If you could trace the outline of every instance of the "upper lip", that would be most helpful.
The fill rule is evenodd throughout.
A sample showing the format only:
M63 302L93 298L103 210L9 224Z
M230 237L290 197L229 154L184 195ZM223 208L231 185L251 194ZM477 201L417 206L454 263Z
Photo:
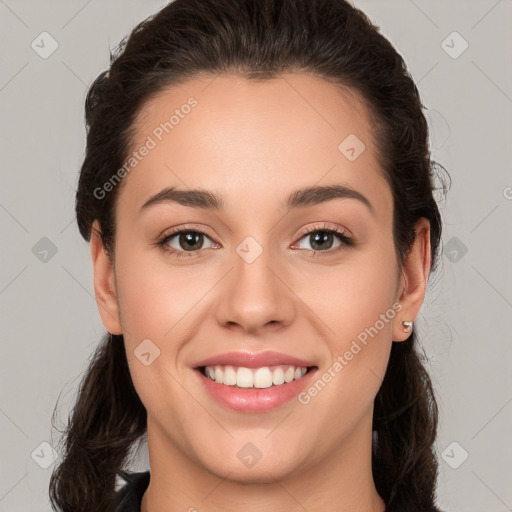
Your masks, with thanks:
M256 353L250 352L234 351L217 355L200 361L193 365L197 368L206 366L223 365L228 365L251 368L256 368L268 366L289 365L299 367L307 367L314 366L314 362L302 359L289 355L277 352L271 351Z

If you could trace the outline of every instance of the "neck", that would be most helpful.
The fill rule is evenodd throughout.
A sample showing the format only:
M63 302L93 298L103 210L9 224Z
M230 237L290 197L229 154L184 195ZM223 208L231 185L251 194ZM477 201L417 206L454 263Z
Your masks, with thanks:
M148 422L148 443L151 472L150 484L143 497L141 512L172 512L177 511L200 512L234 512L242 509L246 512L287 512L294 511L323 512L335 508L337 512L385 512L385 504L378 494L372 477L371 462L371 416L366 418L363 425L359 424L340 446L318 461L310 463L285 475L273 476L271 467L257 482L236 481L229 478L230 470L226 471L226 475L216 475L209 471L197 461L192 460L178 447L173 445L158 427Z

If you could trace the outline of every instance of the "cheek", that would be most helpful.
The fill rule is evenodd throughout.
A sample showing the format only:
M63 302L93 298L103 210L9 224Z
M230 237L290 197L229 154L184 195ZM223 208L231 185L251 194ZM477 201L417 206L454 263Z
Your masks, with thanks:
M387 318L393 318L395 311L392 307L396 299L395 292L398 275L393 246L379 246L380 250L354 252L346 261L337 266L318 268L301 279L297 295L303 298L307 304L324 322L330 329L330 334L343 346L348 338L352 339L365 329L374 325L381 315L388 313ZM385 323L384 328L379 321L379 329L387 333L391 328L391 323Z
M215 280L209 279L205 272L188 267L171 266L166 264L163 256L155 261L155 257L149 257L148 252L142 251L138 253L119 250L121 255L116 268L119 302L123 327L133 338L148 338L162 339L183 318L191 311L194 306L204 294Z
M340 267L321 278L325 289L330 290L328 296L314 295L317 303L313 309L318 312L324 323L330 328L327 334L329 355L331 360L329 367L336 361L336 367L330 369L330 374L336 375L328 392L324 394L322 400L333 403L343 404L354 410L370 405L379 387L386 370L392 343L392 328L394 320L401 306L397 301L395 293L398 273L393 245L383 240L381 245L375 244L375 251L361 251L350 265ZM327 381L331 375L325 375Z
M395 290L397 274L393 252L383 251L379 257L375 254L359 258L358 264L333 272L321 280L331 289L329 298L317 296L317 309L324 324L330 328L325 338L330 356L310 387L299 398L300 403L310 408L310 416L315 423L328 426L330 434L337 437L340 429L350 431L364 414L372 408L374 400L386 371L392 344L392 325L400 306L395 300ZM325 450L329 446L326 439Z

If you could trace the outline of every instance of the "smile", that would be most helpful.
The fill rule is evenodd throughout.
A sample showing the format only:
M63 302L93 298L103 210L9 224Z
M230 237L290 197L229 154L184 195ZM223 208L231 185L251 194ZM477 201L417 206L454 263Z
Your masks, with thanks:
M308 372L308 367L304 367L289 365L266 366L255 368L240 367L229 365L210 365L202 368L203 375L219 384L223 384L227 386L235 386L239 388L257 388L262 389L274 386L280 386L302 378Z

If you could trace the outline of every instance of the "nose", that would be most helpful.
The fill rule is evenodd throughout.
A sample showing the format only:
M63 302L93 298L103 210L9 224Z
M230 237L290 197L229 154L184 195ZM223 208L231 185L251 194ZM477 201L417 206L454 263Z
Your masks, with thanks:
M234 330L240 330L253 335L271 330L278 330L292 323L296 313L296 309L293 298L292 283L287 283L287 274L284 260L280 262L270 251L264 250L253 262L241 252L234 254L232 268L221 284L219 290L220 296L215 313L217 322L222 326Z

